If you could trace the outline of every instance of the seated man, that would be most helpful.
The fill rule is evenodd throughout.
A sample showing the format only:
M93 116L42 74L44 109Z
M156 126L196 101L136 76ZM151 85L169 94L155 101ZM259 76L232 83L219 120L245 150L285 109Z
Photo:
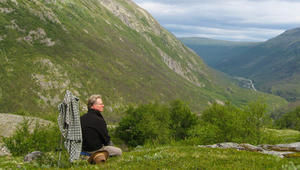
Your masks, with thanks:
M101 95L93 95L88 99L88 103L87 105L88 109L87 113L80 117L82 132L83 143L82 146L82 151L87 152L91 154L95 153L97 151L107 151L109 154L109 156L118 156L122 154L122 150L119 148L112 146L110 146L112 143L109 136L107 128L107 125L101 113L104 109L104 105L102 100Z

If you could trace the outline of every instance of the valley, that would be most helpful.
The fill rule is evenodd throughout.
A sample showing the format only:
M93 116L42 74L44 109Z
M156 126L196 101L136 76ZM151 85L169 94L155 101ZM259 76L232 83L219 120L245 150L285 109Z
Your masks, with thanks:
M288 30L280 35L263 42L241 42L194 37L179 38L167 28L170 24L163 25L145 9L138 5L145 3L125 0L0 0L0 169L56 169L60 168L79 169L216 169L296 169L300 167L299 152L300 128L300 28ZM109 133L109 142L123 150L123 155L119 157L109 157L105 164L91 165L85 160L77 160L71 164L68 151L57 147L63 142L57 120L59 112L58 107L68 90L79 99L79 116L87 112L87 99L93 94L102 94L101 102L97 103L102 108L101 112ZM148 6L159 6L153 10L171 16L178 12L183 15L188 11L180 10L188 0L178 8L162 4L170 1L151 1ZM204 25L196 26L197 30L220 34L225 29L207 28L200 18L192 18L184 19L187 23L194 19ZM24 162L24 156L34 151L42 151L42 156L31 162ZM63 123L65 128L72 126L72 115ZM179 29L192 30L192 26L170 25ZM239 35L235 36L232 32L241 33L245 30L226 31L233 37L244 38ZM75 114L72 106L63 110ZM85 140L76 135L76 144ZM74 131L83 132L78 123ZM293 153L272 152L279 149ZM258 30L250 28L245 31L252 33ZM220 16L227 16L227 12L221 11ZM278 144L291 144L288 148ZM215 15L208 14L215 20Z
M299 64L298 60L300 59L298 41L299 43L299 28L288 30L281 34L264 42L251 43L247 42L234 42L219 40L213 40L205 41L201 38L185 38L181 39L185 44L194 50L207 62L214 68L232 76L245 77L252 80L258 90L283 97L290 102L295 102L299 100L300 93L298 85L300 81L299 69Z

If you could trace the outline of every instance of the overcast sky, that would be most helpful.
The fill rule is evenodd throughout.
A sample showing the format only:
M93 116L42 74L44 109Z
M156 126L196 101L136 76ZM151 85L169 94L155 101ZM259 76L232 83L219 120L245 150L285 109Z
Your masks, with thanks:
M300 0L132 0L141 7L145 9L165 28L178 37L203 37L226 40L243 41L264 41L280 34L286 30L298 27L300 27Z

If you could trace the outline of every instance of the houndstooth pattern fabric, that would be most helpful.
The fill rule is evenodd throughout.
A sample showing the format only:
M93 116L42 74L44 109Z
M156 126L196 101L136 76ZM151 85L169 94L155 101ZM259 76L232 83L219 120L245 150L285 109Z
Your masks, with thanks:
M73 96L71 92L67 90L64 99L62 103L58 105L58 108L60 113L58 117L58 122L59 128L65 140L64 145L70 155L69 159L71 163L75 160L79 159L80 154L82 145L82 135L80 122L79 105L79 100L80 99L75 96Z

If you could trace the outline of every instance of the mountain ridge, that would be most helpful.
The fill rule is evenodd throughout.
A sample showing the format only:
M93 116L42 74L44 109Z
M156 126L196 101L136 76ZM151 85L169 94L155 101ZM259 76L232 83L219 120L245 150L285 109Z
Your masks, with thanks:
M80 0L58 1L52 0L36 1L11 1L1 0L0 8L10 10L1 10L0 17L1 24L0 31L1 40L0 67L0 100L1 112L16 112L20 111L41 112L56 112L56 106L63 98L66 89L71 90L84 104L87 97L94 93L101 93L106 103L107 110L111 112L115 111L129 103L143 103L153 101L166 102L173 99L184 99L192 106L193 110L203 110L208 103L218 100L224 101L229 100L239 104L244 103L254 98L265 96L269 102L275 101L274 106L286 103L282 99L260 93L253 93L244 89L240 89L221 74L211 69L191 50L185 46L164 28L148 13L129 0ZM85 111L85 105L81 104L80 109Z
M244 51L232 51L225 55L220 54L220 56L215 60L211 59L212 63L211 66L230 75L245 77L254 80L255 85L260 90L283 97L292 102L294 102L300 99L300 89L296 86L300 81L300 71L299 67L300 59L300 28L296 28L288 30L281 34L264 42L246 47ZM206 58L215 57L211 55Z

